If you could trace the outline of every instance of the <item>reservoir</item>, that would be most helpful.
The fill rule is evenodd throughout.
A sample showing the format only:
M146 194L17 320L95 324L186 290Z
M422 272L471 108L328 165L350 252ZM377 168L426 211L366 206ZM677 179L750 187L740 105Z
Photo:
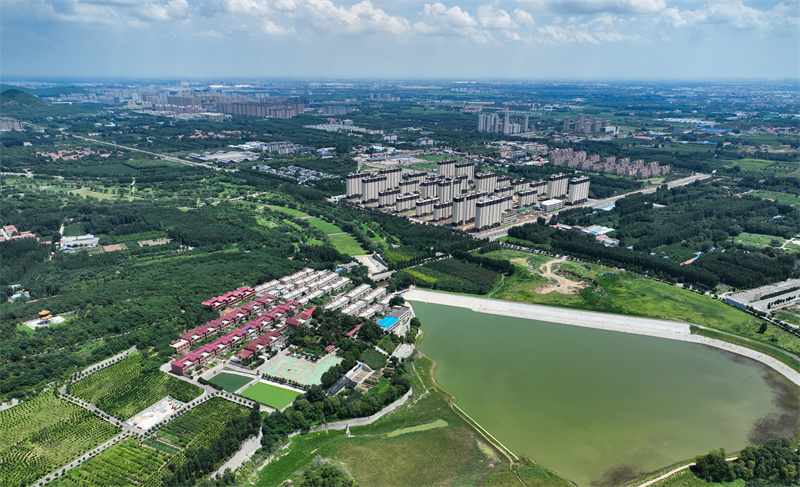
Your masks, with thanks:
M487 314L456 307L414 302L413 306L425 334L421 347L423 353L437 362L436 380L445 390L456 397L459 406L518 456L526 455L582 486L615 484L640 472L650 472L720 447L732 452L779 434L792 435L797 427L796 408L798 388L758 362L699 344Z

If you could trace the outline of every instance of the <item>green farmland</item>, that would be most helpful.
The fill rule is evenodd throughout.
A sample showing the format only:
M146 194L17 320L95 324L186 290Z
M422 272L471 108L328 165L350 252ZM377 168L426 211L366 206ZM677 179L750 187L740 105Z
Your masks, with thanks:
M119 433L119 429L88 411L57 398L52 391L43 393L10 409L0 412L0 429L2 436L0 443L0 485L8 486L27 485L46 475L110 439Z
M155 435L141 442L134 438L128 439L112 447L56 480L50 485L69 487L98 487L130 485L137 486L162 486L162 478L186 460L186 452L202 450L222 431L227 421L236 416L245 416L248 409L219 398L213 398L172 421Z
M190 401L202 393L202 389L143 364L141 353L136 351L124 359L72 385L70 389L71 393L93 404L105 412L121 420L126 420L168 395L184 402Z

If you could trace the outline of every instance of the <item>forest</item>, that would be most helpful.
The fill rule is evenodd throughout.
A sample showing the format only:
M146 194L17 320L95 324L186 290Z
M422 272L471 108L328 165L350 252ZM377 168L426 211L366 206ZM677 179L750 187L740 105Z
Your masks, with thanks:
M800 452L791 446L790 440L786 438L778 438L769 440L761 447L749 446L741 452L736 460L730 462L726 461L726 454L724 449L713 449L708 454L698 456L694 465L689 468L697 477L708 482L732 482L738 479L746 480L746 487L786 486L797 485L800 480Z

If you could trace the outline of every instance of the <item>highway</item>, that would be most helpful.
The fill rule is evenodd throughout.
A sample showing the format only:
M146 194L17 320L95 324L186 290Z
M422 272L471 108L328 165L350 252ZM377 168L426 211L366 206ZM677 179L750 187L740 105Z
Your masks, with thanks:
M558 214L562 210L557 210L546 215L542 213L535 214L506 226L474 234L474 238L481 239L495 240L501 237L508 235L508 229L512 227L534 222L538 216L550 216ZM660 185L656 185L644 189L638 190L601 200L590 200L582 205L582 207L597 209L613 204L618 200L627 196L638 193L649 194L655 192ZM697 181L706 179L711 177L710 175L701 173L667 183L670 189L676 187L688 185ZM566 207L563 209L570 209L573 207Z
M108 142L76 135L70 135L73 137L87 141L123 149L142 153L158 157L164 160L189 166L202 167L212 170L218 171L237 172L237 169L225 169L212 165L187 160L153 152L126 146L112 142Z

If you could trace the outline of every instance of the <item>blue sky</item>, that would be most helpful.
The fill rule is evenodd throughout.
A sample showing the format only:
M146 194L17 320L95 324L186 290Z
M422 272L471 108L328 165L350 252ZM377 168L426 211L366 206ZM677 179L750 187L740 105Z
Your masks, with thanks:
M0 0L0 71L3 77L28 78L56 77L195 78L364 78L565 79L578 80L766 78L800 79L800 0L520 0L516 1L318 0Z

